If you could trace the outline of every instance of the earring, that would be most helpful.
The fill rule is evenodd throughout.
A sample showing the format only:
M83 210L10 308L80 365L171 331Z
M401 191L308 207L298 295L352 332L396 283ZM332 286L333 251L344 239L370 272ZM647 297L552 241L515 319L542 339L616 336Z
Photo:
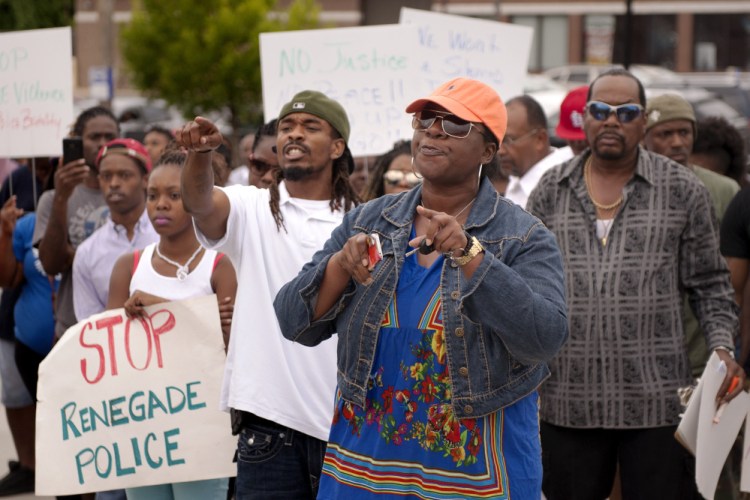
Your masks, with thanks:
M422 180L424 176L420 176L417 172L414 165L414 158L412 155L411 160L411 164L412 170L414 174L418 179Z

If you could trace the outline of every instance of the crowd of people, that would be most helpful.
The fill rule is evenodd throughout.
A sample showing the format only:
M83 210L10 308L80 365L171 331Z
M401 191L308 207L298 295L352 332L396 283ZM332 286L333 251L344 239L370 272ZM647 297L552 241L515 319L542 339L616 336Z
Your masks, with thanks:
M540 104L527 95L504 99L482 81L456 77L405 108L404 120L411 120L414 135L375 159L354 159L349 148L351 124L342 104L315 90L300 91L268 122L240 141L242 165L230 171L231 152L215 124L199 116L176 131L152 128L141 142L121 137L117 119L103 106L84 110L71 128L70 136L82 138L84 157L73 161L39 158L10 172L0 189L0 372L2 399L18 458L0 481L0 497L34 490L34 416L39 364L70 326L106 309L123 308L130 317L157 303L215 293L227 352L221 394L214 395L237 436L237 477L95 492L97 499L339 499L343 498L700 499L694 476L695 458L673 438L683 408L677 390L692 384L715 352L728 368L716 402L728 402L742 391L750 358L750 247L750 194L744 145L736 130L720 119L698 120L689 102L671 93L648 100L639 79L617 68L568 93L554 133L569 145L552 147L548 122ZM731 454L721 478L717 498L739 498L739 457Z

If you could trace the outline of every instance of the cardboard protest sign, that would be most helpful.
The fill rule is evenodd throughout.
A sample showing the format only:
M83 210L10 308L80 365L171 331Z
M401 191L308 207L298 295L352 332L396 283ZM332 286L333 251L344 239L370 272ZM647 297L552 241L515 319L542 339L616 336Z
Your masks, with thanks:
M394 25L342 28L260 34L261 62L264 111L266 121L276 118L283 105L290 101L295 94L303 90L317 90L338 101L346 110L351 126L349 146L354 156L376 154L390 150L395 141L412 136L411 121L404 108L411 102L421 96L419 86L413 84L419 75L420 50L415 27Z
M421 95L425 95L452 78L465 77L479 80L494 88L504 101L523 93L523 83L526 76L533 35L533 30L525 26L401 7L400 23L417 27L420 47L424 51L420 66Z
M61 153L61 142L74 120L73 101L73 76L71 27L0 33L0 156L11 157L56 156Z
M37 495L60 495L233 476L237 468L232 462L237 440L231 436L230 416L218 409L225 356L216 297L211 296L149 306L145 319L128 319L122 309L108 311L91 317L70 328L40 366L38 387L36 489Z

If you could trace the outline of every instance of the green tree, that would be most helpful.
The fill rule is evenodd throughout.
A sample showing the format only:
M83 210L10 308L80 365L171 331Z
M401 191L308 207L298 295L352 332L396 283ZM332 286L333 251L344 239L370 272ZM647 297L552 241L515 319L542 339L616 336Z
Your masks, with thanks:
M10 31L59 27L71 25L73 12L73 0L46 0L42 1L20 0L0 0L0 31Z
M276 1L269 0L143 0L141 9L135 12L131 23L122 30L121 37L123 57L134 85L148 95L159 97L176 106L187 116L213 111L228 109L235 134L234 145L240 125L259 115L262 101L259 41L259 33L319 27L317 20L320 7L312 0L296 0L284 11L275 9Z

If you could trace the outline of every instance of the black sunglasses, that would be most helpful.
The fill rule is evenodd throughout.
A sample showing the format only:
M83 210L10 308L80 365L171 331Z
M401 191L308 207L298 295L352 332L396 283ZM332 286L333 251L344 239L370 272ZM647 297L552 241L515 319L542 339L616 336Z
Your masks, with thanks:
M606 121L613 112L620 123L629 123L642 115L644 108L639 104L625 104L614 106L598 101L591 101L586 105L586 109L590 116L599 121Z
M277 167L274 166L260 160L254 159L249 162L249 167L253 170L259 175L263 175L270 170Z

